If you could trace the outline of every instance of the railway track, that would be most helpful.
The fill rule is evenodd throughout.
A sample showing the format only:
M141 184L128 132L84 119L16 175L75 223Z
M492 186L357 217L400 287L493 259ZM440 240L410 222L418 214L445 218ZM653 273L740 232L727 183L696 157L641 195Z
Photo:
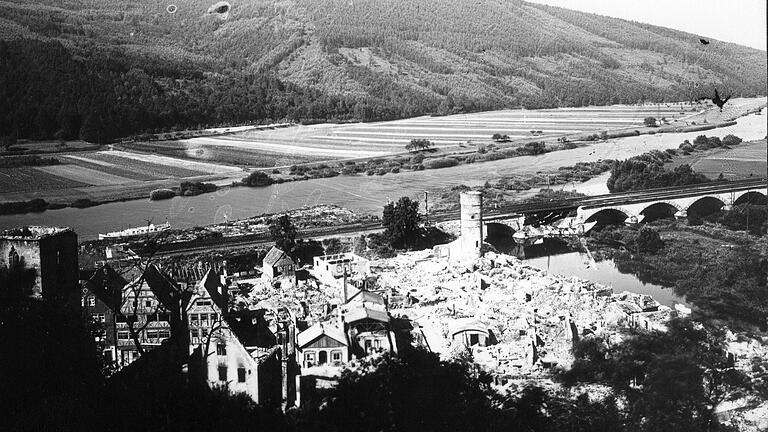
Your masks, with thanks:
M698 195L710 192L736 191L766 186L766 179L736 181L702 184L691 186L681 186L660 188L636 192L628 192L586 197L578 197L555 201L512 204L498 208L484 211L484 219L490 221L526 214L543 213L554 213L574 210L580 206L590 207L625 204L667 198L673 198ZM237 249L267 245L272 243L268 232L235 237L228 237L162 244L156 254L160 256L168 256L209 250L219 247L230 249ZM313 239L355 233L365 234L384 230L379 221L307 229L302 232L303 237ZM431 222L442 222L460 219L460 211L454 210L432 213L428 216Z

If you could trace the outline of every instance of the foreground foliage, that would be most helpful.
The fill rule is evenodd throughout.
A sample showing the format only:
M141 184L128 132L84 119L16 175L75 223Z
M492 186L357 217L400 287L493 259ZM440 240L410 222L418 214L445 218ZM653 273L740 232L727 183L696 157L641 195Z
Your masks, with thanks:
M587 338L575 344L573 351L576 359L571 369L565 371L561 377L566 384L581 382L597 383L609 386L623 399L628 431L654 431L665 430L688 431L709 431L722 430L715 417L715 409L720 403L749 395L754 390L747 375L743 372L733 368L727 357L724 330L717 328L705 328L689 320L674 319L669 322L667 331L630 331L618 344L597 338Z

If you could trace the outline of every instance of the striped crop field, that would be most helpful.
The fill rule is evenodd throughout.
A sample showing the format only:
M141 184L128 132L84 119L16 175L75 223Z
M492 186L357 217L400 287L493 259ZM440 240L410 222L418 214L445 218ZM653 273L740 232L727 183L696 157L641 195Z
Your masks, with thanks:
M241 168L215 163L204 162L153 154L136 153L124 151L108 150L104 151L80 152L76 154L62 154L54 156L61 164L46 166L10 168L0 168L0 193L10 193L108 186L123 187L136 186L148 181L172 179L181 181L188 178L206 176L220 176L242 172Z
M350 158L377 157L404 151L404 146L414 138L427 139L436 147L446 148L491 142L491 137L495 134L508 135L511 139L522 138L548 138L579 133L641 127L645 117L665 118L670 121L695 114L701 108L674 104L663 104L650 106L622 106L571 108L540 110L508 110L434 117L421 117L386 122L341 124L324 124L269 130L248 131L222 136L194 138L180 141L183 145L193 148L227 149L249 153L260 152L276 155L298 155L328 160Z

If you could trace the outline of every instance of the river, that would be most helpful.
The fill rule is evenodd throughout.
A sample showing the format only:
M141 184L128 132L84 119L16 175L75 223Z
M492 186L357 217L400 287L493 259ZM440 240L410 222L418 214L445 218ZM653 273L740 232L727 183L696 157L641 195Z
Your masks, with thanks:
M666 288L659 285L644 283L632 274L621 273L617 268L614 262L610 260L606 260L594 263L590 263L588 256L584 253L578 252L568 252L566 253L556 254L525 259L526 263L549 272L567 277L575 276L582 279L612 287L615 293L626 291L649 295L661 304L671 307L678 303L690 307L683 297L676 295L672 288Z
M646 135L611 140L569 150L434 170L404 172L382 176L345 176L279 184L263 188L226 188L216 192L192 197L178 197L164 201L138 200L110 203L84 209L67 208L30 214L0 216L0 230L26 225L68 226L74 229L81 239L94 239L97 234L145 224L151 219L155 223L169 222L175 228L198 226L321 204L332 204L342 206L358 212L379 214L386 201L403 196L420 197L425 190L433 191L460 184L475 186L508 175L533 174L540 171L549 171L581 161L586 162L602 159L623 159L655 149L677 148L684 139L693 140L697 135L705 134L723 137L728 134L737 135L746 141L760 139L767 135L765 116L749 115L738 120L736 125L704 132ZM572 186L575 190L593 194L602 192L599 179Z

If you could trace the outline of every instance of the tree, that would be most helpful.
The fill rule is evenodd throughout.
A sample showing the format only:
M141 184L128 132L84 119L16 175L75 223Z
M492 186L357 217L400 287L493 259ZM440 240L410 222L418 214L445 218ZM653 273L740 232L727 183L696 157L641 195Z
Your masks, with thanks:
M273 179L265 173L261 171L256 171L249 174L249 176L242 180L242 183L247 186L254 187L262 187L271 185L273 183Z
M296 245L297 230L288 215L283 215L270 219L269 228L270 235L276 246L282 250L288 253L292 251Z
M418 201L413 201L407 197L401 197L396 204L388 203L384 208L383 212L382 223L385 228L385 236L388 240L391 246L397 248L404 247L408 248L415 244L422 233L420 225L422 217L419 213L419 205Z
M726 146L732 146L740 144L742 141L742 139L734 135L730 134L725 136L722 140L722 144Z
M657 119L654 117L646 117L645 119L644 117L644 122L645 126L650 127L656 127L657 125Z
M6 136L0 137L0 147L5 151L9 151L12 146L16 144L16 140L15 136L11 135Z
M655 253L664 246L664 242L662 241L658 232L650 227L644 226L638 232L635 241L639 253L645 252L653 254Z
M321 412L311 415L317 430L340 431L380 431L384 430L463 431L488 429L487 423L494 411L486 394L488 378L467 362L441 361L439 355L419 349L403 351L397 355L386 354L362 359L360 367L344 371L326 407Z
M430 148L432 144L429 140L425 139L412 139L405 147L409 152L413 150L426 150Z
M586 338L576 343L573 348L574 360L572 367L561 376L566 386L579 382L596 382L611 386L617 394L626 399L625 414L629 424L634 425L636 430L643 431L667 430L694 431L716 430L717 422L714 410L722 402L743 397L750 389L746 374L731 367L725 354L725 331L720 328L706 328L687 319L672 319L667 324L667 331L653 331L630 330L619 344L610 345L604 340L597 338Z

